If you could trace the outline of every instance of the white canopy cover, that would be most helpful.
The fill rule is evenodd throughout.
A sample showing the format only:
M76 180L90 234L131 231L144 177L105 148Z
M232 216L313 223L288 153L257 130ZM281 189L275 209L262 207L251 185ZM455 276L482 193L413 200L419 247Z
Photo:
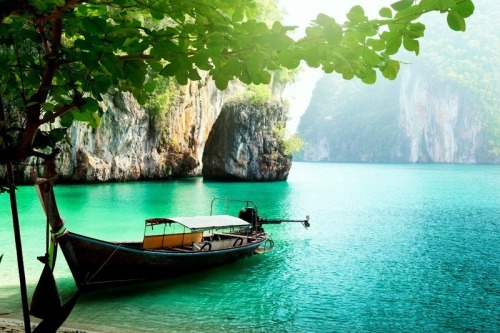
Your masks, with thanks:
M147 220L149 221L154 220L158 223L179 223L192 230L202 230L222 228L235 227L243 227L251 224L239 218L233 216L227 215L212 215L210 216L182 217L167 218L155 219Z

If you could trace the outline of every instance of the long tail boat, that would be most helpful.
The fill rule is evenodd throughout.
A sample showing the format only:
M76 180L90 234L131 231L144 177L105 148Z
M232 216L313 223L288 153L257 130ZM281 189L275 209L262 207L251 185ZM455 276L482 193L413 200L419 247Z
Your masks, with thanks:
M165 218L153 218L145 220L145 230L143 240L135 242L112 242L96 239L69 231L59 215L51 182L41 178L35 184L50 227L53 241L61 248L77 286L81 290L89 288L114 285L122 283L169 278L218 266L270 250L273 246L273 242L261 226L266 223L301 222L305 227L309 227L309 217L304 220L267 220L259 217L256 206L250 201L244 201L251 204L241 210L238 217L227 215L214 215L191 217ZM45 260L50 262L56 259L47 254Z

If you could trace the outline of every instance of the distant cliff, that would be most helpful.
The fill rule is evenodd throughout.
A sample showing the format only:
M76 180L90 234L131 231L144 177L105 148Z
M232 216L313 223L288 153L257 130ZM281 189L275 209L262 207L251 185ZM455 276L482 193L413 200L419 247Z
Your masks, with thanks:
M392 148L392 160L407 162L462 163L494 163L496 160L494 156L489 156L487 150L488 142L485 124L485 111L483 106L473 94L450 82L432 81L432 76L426 75L410 70L406 70L401 77L398 122L398 137Z
M299 134L307 141L307 145L297 159L307 161L366 162L446 163L498 163L500 159L489 151L488 135L485 123L485 111L483 105L470 91L452 82L436 79L431 72L421 67L408 66L403 69L399 78L394 82L381 82L373 87L354 82L344 82L334 76L326 76L318 82L309 107L303 116L299 128Z
M399 76L395 81L388 81L380 77L375 85L364 85L355 81L346 81L334 75L324 77L317 83L309 106L299 122L298 133L308 144L296 158L308 161L371 162L440 163L500 163L500 105L498 95L500 88L500 36L497 32L497 18L500 13L500 2L493 0L475 1L476 9L469 22L465 34L442 29L442 22L431 16L427 18L425 38L420 41L421 54L417 57L400 52L403 62Z

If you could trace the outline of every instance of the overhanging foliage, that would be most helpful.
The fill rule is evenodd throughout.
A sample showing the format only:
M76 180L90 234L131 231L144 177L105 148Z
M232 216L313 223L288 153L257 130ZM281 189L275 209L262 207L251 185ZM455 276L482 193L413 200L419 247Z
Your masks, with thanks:
M199 71L208 71L219 89L225 89L231 80L238 79L246 84L269 84L272 71L282 67L294 69L304 60L309 67L321 67L326 73L337 72L345 79L359 78L367 84L375 83L378 72L388 79L395 79L399 70L399 62L392 57L402 48L419 55L419 39L424 35L425 25L417 21L421 15L433 11L445 12L450 29L465 31L465 19L473 13L474 7L472 0L402 0L380 10L380 19L369 20L361 6L354 6L347 15L348 21L341 25L327 15L319 14L302 39L294 40L288 35L295 27L288 27L276 22L270 26L257 20L258 9L254 1L242 0L198 0L194 1L150 0L30 0L18 1L0 0L0 63L0 109L21 119L21 126L14 127L1 120L0 144L5 148L1 148L0 163L20 161L30 156L51 157L41 152L46 148L52 148L64 138L66 129L76 120L85 122L94 127L99 125L99 102L105 93L115 90L131 92L140 103L145 103L149 94L155 90L158 75L176 79L181 85L200 78ZM58 119L59 125L51 126ZM41 131L40 126L49 124Z

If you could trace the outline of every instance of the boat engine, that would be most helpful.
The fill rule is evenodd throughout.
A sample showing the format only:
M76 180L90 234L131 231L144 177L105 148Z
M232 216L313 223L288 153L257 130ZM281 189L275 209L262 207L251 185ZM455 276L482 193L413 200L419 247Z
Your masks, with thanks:
M262 224L260 223L260 219L258 215L258 213L256 209L252 207L245 207L240 210L238 217L240 217L239 218L252 224L252 230L257 232L261 232L262 230Z
M268 219L264 217L259 216L256 208L247 206L241 209L238 216L241 219L252 224L252 231L259 233L264 231L261 225L268 224L280 224L283 222L298 222L302 224L306 229L310 227L309 219L310 221L309 215L306 215L306 219L302 220L282 219Z

